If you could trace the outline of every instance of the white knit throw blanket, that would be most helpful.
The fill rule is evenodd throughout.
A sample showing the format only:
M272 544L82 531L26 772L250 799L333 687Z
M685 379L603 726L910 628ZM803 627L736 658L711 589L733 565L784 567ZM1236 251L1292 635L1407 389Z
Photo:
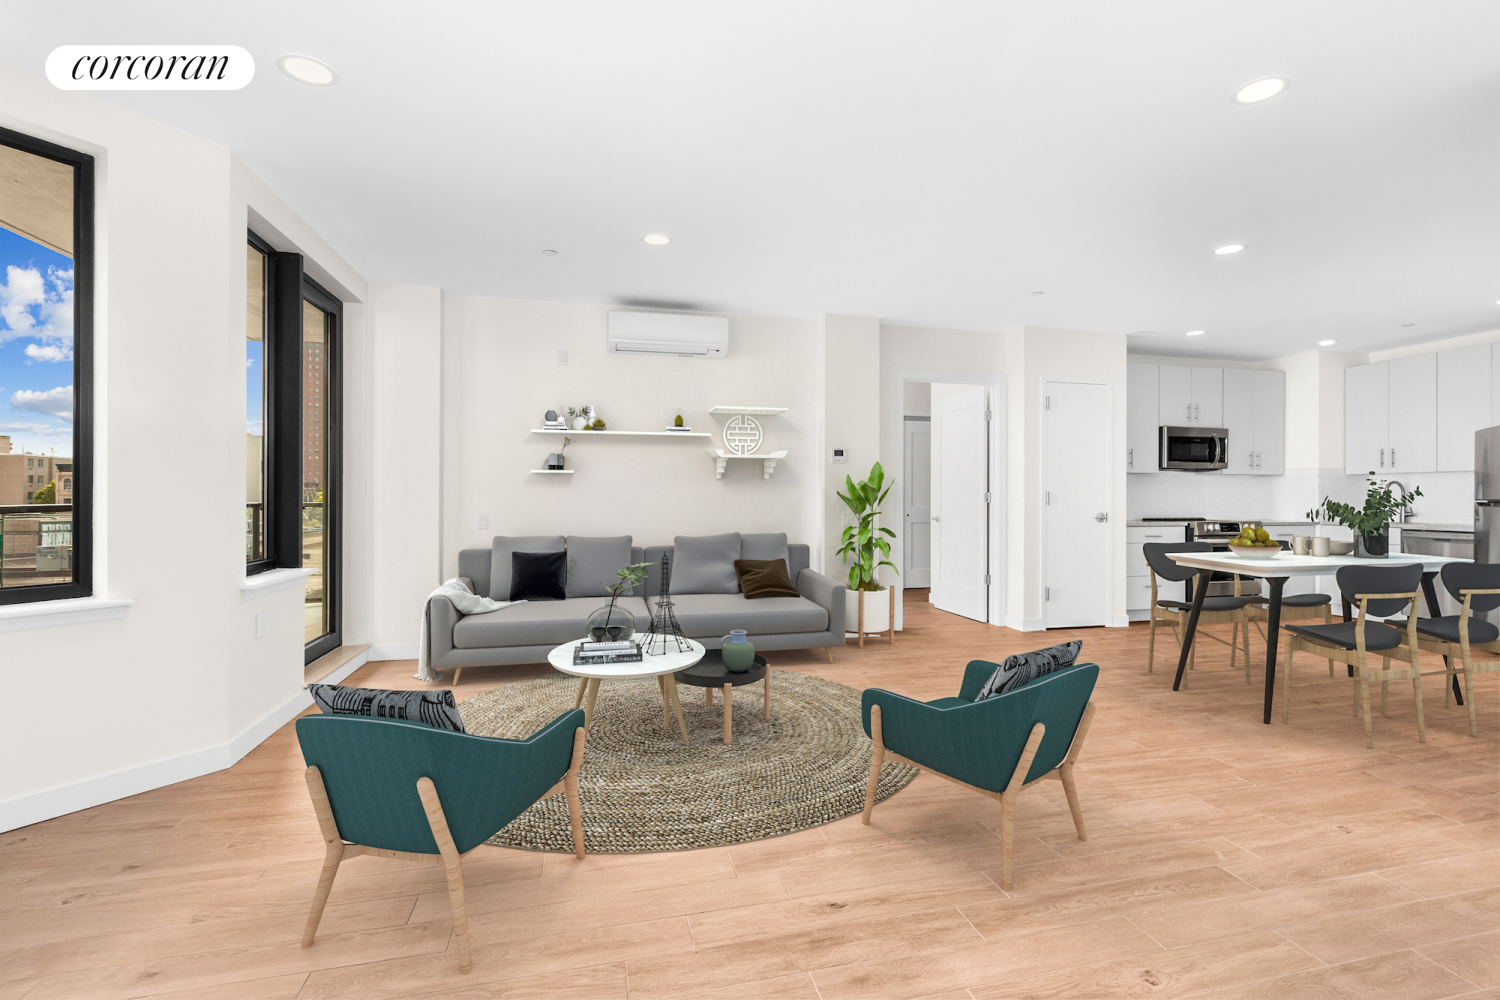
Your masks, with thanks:
M441 596L449 600L461 616L490 612L508 607L524 601L496 601L477 595L458 577L445 582L433 591L424 602L419 647L418 668L415 678L432 683L439 682L442 676L431 665L430 603L432 598Z

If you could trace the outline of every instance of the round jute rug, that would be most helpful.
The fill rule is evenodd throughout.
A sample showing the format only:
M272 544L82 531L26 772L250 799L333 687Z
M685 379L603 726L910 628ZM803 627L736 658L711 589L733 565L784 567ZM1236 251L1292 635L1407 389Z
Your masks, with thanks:
M724 846L790 833L843 818L862 811L872 745L861 726L860 692L836 682L778 669L772 678L772 719L763 721L762 683L734 689L733 743L722 743L722 691L709 708L699 687L678 686L691 743L684 747L675 725L665 728L659 686L654 678L603 681L586 745L580 785L586 851L597 853L642 853ZM523 739L574 704L578 681L559 675L506 684L462 702L458 708L469 733ZM573 851L565 797L558 795L534 805L490 840L495 845L546 851ZM883 767L877 797L884 801L920 773L909 765L888 763Z

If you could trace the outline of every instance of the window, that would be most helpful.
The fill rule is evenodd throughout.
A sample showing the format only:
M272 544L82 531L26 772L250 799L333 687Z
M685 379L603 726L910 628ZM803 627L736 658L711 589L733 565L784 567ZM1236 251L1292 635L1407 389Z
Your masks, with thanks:
M91 582L93 158L84 154L0 128L0 304L0 423L0 605L91 596ZM65 499L46 487L55 461L57 455L73 469L78 488ZM21 482L22 455L29 475Z

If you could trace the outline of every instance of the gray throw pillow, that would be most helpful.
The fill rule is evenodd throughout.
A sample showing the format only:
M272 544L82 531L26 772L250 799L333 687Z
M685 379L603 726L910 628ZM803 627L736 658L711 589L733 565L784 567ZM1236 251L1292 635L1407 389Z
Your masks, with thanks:
M763 561L788 560L788 546L786 533L747 533L741 535L739 558L743 560L758 560Z
M451 690L397 690L371 689L324 684L308 685L308 690L323 714L364 716L418 722L432 727L461 733L466 732Z
M1041 676L1072 665L1076 660L1081 648L1081 639L1028 653L1013 654L1005 659L987 681L975 698L976 702L1012 691Z
M566 594L567 598L582 597L608 597L607 585L616 583L616 573L631 563L632 536L598 537L566 536L567 555Z
M488 593L493 600L508 601L512 588L512 553L517 551L532 552L563 552L566 548L564 536L494 536L492 547L490 584Z
M741 556L741 537L737 532L710 536L677 536L674 541L674 550L671 560L670 594L739 594L739 586L733 563Z

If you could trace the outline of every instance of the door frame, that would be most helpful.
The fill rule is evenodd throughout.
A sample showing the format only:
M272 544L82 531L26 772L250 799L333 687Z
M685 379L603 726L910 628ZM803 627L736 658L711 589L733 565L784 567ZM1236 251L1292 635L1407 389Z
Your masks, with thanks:
M1116 456L1114 443L1113 380L1087 377L1042 376L1040 382L1043 403L1039 453L1045 450L1050 409L1045 402L1052 384L1078 384L1101 385L1105 388L1107 422L1105 432L1108 443L1105 466L1107 498L1106 512L1109 516L1110 542L1106 547L1106 557L1103 619L1099 627L1109 627L1115 624L1114 536L1119 527L1114 502L1114 464ZM1045 589L1040 601L1040 617L1043 630L1049 628L1045 588L1049 586L1049 564L1047 547L1050 507L1045 501L1048 489L1048 463L1043 459L1039 464L1039 489L1036 500L1042 514L1038 542L1041 586Z
M893 471L899 486L904 490L905 460L904 424L904 391L906 382L936 382L988 386L991 417L989 429L989 486L991 497L989 508L987 571L991 578L988 595L987 620L990 625L1004 625L1007 589L1007 418L1007 377L1003 374L983 374L904 370L898 370L894 377L893 415L894 451L888 477ZM898 576L895 627L899 630L903 627L904 613L902 596L905 587ZM900 558L890 560L900 566L904 564L905 540L903 532L892 547L899 550Z

